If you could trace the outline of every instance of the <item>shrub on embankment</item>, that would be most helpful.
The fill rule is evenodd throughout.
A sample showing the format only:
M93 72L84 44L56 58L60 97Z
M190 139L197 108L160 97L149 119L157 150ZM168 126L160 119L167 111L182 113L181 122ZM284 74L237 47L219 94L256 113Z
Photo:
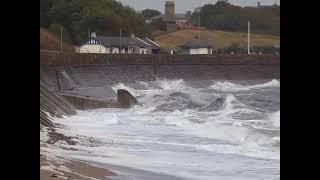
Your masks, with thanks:
M44 50L55 51L59 51L61 50L60 43L60 38L59 38L53 33L52 33L46 29L42 28L40 28L40 49ZM65 41L63 41L62 48L63 51L68 52L74 52L74 50L75 50L73 45Z
M100 35L118 35L121 27L123 35L127 35L134 33L138 36L145 36L151 34L146 24L142 15L138 13L133 9L127 6L123 6L120 2L113 0L40 0L40 27L49 28L53 24L60 25L65 29L64 33L69 35L73 43L76 44L88 39L89 29L96 32Z
M202 27L213 30L218 30L238 32L247 32L247 23L249 19L251 22L251 33L266 34L280 36L280 6L258 7L242 7L233 5L229 3L222 2L218 2L215 4L207 4L202 7L200 13L200 22ZM199 12L194 12L192 18L194 25L199 25Z

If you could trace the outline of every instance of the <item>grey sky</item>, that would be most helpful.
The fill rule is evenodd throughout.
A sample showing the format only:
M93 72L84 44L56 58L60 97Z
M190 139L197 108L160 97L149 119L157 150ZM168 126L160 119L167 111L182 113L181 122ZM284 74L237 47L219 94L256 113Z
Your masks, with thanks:
M155 9L164 12L164 5L166 0L116 0L122 2L123 5L128 5L132 7L137 10L150 9ZM175 0L176 8L176 12L181 13L186 11L189 10L193 11L195 7L199 7L205 4L212 3L216 3L217 0ZM260 1L261 6L262 5L269 5L274 4L275 0L229 0L230 3L235 5L244 6L256 6L258 1ZM277 3L278 4L280 4L280 0L276 0Z

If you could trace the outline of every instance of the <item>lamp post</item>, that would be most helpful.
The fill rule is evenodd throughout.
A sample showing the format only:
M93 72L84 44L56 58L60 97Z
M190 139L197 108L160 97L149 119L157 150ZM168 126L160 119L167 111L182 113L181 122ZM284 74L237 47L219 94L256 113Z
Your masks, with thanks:
M250 21L248 21L248 54L250 54Z
M120 48L119 52L121 55L122 45L122 29L120 29Z
M63 41L62 37L63 39L62 32L63 34L62 25L61 27L61 31L60 34L61 32L60 39L60 52L62 52L62 42L63 44L62 39Z

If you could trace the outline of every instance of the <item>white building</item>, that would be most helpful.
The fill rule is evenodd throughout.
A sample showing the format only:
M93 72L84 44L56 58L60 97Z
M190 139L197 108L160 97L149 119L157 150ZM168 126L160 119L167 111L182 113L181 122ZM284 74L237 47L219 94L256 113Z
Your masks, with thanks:
M182 53L187 54L212 54L212 51L213 47L209 42L209 41L202 40L196 39L192 39L192 40L188 42L182 46L181 45L182 50Z
M151 19L147 19L145 20L146 24L151 24L152 20Z
M112 37L98 36L97 37L95 33L92 33L91 36L90 40L87 41L76 48L76 52L81 53L97 53L118 54L149 54L153 51L151 51L152 45L139 38L134 36L135 35L131 35L131 37Z
M102 44L100 44L100 42L95 38L91 38L90 40L84 43L76 48L76 52L81 53L110 53L110 48L108 48Z

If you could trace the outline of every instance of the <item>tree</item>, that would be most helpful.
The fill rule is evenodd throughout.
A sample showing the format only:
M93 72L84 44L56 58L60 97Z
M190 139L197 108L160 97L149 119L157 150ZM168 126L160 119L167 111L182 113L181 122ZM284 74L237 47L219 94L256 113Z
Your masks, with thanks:
M145 19L149 19L156 16L161 15L161 12L157 11L158 10L148 9L144 9L146 10L142 10L142 12L141 12L143 16Z
M126 35L133 33L143 36L151 34L149 29L145 22L143 16L138 13L133 9L127 6L124 6L120 3L114 0L40 0L40 27L49 28L53 24L57 24L63 26L67 32L68 32L73 43L78 43L88 38L88 32L89 28L101 35L118 35L120 27ZM52 26L57 28L57 25Z
M232 31L247 32L247 23L249 19L251 22L251 29L253 33L260 33L276 35L280 35L280 7L266 7L260 8L248 7L244 8L232 5L221 1L215 4L208 4L203 6L200 11L201 21L201 26L205 27L209 29L216 29L221 30ZM198 25L199 13L195 12L192 16L192 22L196 25Z

